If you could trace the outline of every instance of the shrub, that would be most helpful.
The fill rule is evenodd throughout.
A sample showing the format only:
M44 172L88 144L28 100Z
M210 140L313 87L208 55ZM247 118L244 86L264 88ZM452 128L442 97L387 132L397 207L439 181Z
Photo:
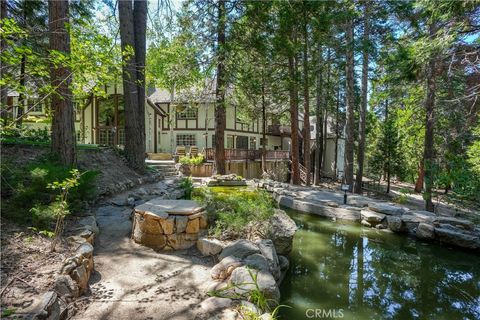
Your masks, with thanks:
M179 163L183 165L199 165L203 163L204 159L203 155L199 154L198 156L191 157L191 158L187 156L183 156L179 158Z
M34 226L44 226L51 225L53 221L51 219L55 206L50 206L55 200L57 194L56 190L49 188L49 185L57 181L63 181L71 176L71 172L72 168L60 164L53 159L46 157L33 163L23 166L18 166L11 162L7 161L2 162L1 168L2 190L2 213L7 217L19 223L28 224L33 223ZM95 192L94 181L99 172L97 171L87 171L82 173L78 180L78 184L71 188L67 202L70 211L75 212L82 208L83 201L87 201L93 199Z
M232 188L227 188L234 191L223 192L224 189L204 188L194 190L194 195L202 204L206 206L209 216L214 222L211 232L218 236L225 231L242 232L249 222L261 221L265 221L274 214L275 204L272 198L266 191L260 190L250 191L246 189Z
M181 187L184 191L184 196L187 200L191 199L191 197L193 189L193 182L191 176L185 178L183 178L180 184Z

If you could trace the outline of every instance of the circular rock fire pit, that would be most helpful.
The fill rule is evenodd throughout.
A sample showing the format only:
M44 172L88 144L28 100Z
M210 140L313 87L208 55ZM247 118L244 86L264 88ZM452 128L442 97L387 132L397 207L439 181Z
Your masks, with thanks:
M132 239L138 243L155 249L170 250L187 249L195 244L199 234L203 230L207 229L207 218L203 207L200 207L196 201L190 200L167 200L160 198L156 198L134 208L134 214L132 230Z

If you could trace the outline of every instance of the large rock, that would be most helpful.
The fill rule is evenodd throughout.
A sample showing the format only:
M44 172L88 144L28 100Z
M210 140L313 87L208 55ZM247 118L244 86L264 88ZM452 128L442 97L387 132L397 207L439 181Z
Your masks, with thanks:
M361 210L361 214L362 220L364 220L370 224L374 226L382 222L385 218L385 214L380 213L369 210Z
M47 291L43 296L39 304L36 308L37 312L32 319L37 320L61 320L66 319L67 314L68 310L67 310L65 305L55 292L51 291Z
M243 260L243 264L248 267L254 269L262 271L270 272L270 269L268 261L262 254L254 254L247 257Z
M401 218L397 216L387 216L387 228L394 232L402 232L403 230L403 224Z
M419 224L416 230L416 234L417 238L427 240L431 240L435 238L434 226L430 224L424 223L419 223Z
M167 235L173 234L175 231L175 218L172 216L170 216L166 219L164 219L160 220L160 223L163 230L163 233Z
M55 292L66 299L66 300L70 300L79 296L79 287L71 277L67 275L60 275L56 278L55 282L54 287Z
M98 235L99 231L98 224L97 226L96 218L93 216L88 216L83 218L78 221L78 224L82 226L86 229L91 231L97 235Z
M202 310L206 313L212 313L216 311L228 308L233 304L233 300L229 298L214 297L210 297L205 300L201 302L200 306Z
M408 212L402 215L401 218L404 225L406 229L409 233L411 233L415 234L419 223L425 223L432 224L434 223L436 219L436 215L434 213L426 211L408 211Z
M459 228L449 225L443 224L439 227L435 227L435 234L438 240L442 242L465 248L477 250L480 249L480 238L478 233L472 232L467 232Z
M260 250L262 255L267 259L269 266L270 271L274 277L277 281L280 276L280 269L278 257L273 242L269 239L263 239L259 241L257 241L257 244Z
M269 237L272 241L275 247L277 254L288 255L292 249L293 237L297 229L297 227L295 223L283 210L277 209L275 213L269 220L270 229L270 233Z
M451 217L437 217L436 222L438 224L448 224L456 227L459 228L467 230L474 230L475 227L474 223L468 220L455 218Z
M218 254L223 250L224 244L220 241L216 239L212 238L200 238L199 240L198 238L196 245L200 252L205 256L217 255Z
M223 280L227 279L236 268L243 266L243 263L241 259L237 257L233 256L229 256L224 258L221 261L213 267L210 272L212 279L217 280Z
M280 297L280 293L275 280L273 276L269 272L256 270L245 267L239 267L234 270L230 278L230 282L235 286L234 288L234 292L242 296L249 296L249 293L257 289L264 294L267 299L272 300L278 302Z
M233 256L241 259L255 253L260 253L260 249L252 242L244 239L240 239L228 245L224 248L219 256L220 260L228 256Z
M378 212L387 215L400 216L406 212L405 208L403 208L392 205L386 203L376 202L369 202L368 205L368 209L372 211Z

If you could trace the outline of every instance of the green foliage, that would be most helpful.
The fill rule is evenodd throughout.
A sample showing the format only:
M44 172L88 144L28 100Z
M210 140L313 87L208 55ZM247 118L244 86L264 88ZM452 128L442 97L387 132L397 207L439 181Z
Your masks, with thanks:
M197 155L199 156L187 157L189 156L183 156L179 158L179 163L183 165L201 165L204 161L204 156L201 154Z
M193 181L191 176L183 178L180 184L180 186L184 191L184 196L187 200L191 199L193 188Z
M224 231L230 230L237 232L241 232L248 223L252 221L262 221L266 220L274 214L275 203L269 194L261 189L254 192L243 189L229 187L224 189L231 189L236 191L228 191L224 192L211 188L203 188L195 189L194 196L207 207L207 211L212 220L215 221L211 231L218 236Z
M46 227L51 226L52 220L59 208L55 201L60 201L60 194L65 198L69 209L74 212L81 209L84 201L91 200L95 194L95 190L94 181L99 172L95 171L88 171L81 173L76 182L71 181L72 177L77 175L77 171L72 172L72 168L67 167L58 163L53 159L46 157L24 166L19 166L7 160L2 161L1 167L2 191L2 213L6 217L23 224L32 224L37 227ZM63 192L68 191L68 199ZM60 188L65 188L59 194Z
M1 125L0 130L0 136L2 142L15 142L19 143L36 142L50 142L50 133L47 127L34 129L28 128L24 126L20 127L14 127Z

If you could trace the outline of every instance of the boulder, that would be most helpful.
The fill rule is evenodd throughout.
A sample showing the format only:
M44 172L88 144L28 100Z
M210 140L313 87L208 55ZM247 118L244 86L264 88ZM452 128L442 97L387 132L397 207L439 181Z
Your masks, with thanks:
M135 205L135 198L133 197L128 197L126 201L126 205L131 206L129 207L134 207Z
M474 223L468 220L455 218L451 217L437 217L436 222L438 224L448 224L456 227L459 228L467 230L474 230L475 227Z
M79 288L78 286L69 275L60 275L56 278L55 282L54 287L55 292L68 300L79 297Z
M368 209L372 211L373 211L387 215L398 216L400 216L406 212L406 208L399 207L385 203L377 202L369 202L368 205Z
M93 216L88 216L83 218L78 221L78 224L84 227L85 227L85 229L89 230L96 234L100 233L99 232L99 229L96 220L97 219Z
M280 277L280 269L278 257L273 242L269 239L263 239L256 242L259 248L261 253L267 260L269 265L269 269L276 280Z
M260 253L260 249L252 242L244 239L240 239L228 245L224 248L219 256L220 261L221 260L226 257L233 256L241 259L255 253Z
M459 228L449 225L442 224L440 227L435 227L435 234L438 240L442 242L454 245L459 247L476 250L480 249L480 238L478 233L472 232L466 232Z
M275 280L273 276L269 272L256 270L247 268L242 266L235 269L232 273L230 279L230 283L234 285L234 292L242 296L248 296L250 291L258 290L263 293L266 298L273 301L278 302L280 297L280 293Z
M387 216L387 228L394 232L402 232L403 230L403 226L401 218L397 216Z
M374 226L382 222L385 218L385 214L384 214L369 210L361 210L361 214L362 220L364 220Z
M89 273L86 269L84 265L80 265L74 269L71 274L71 278L75 281L78 287L80 295L84 293L88 287Z
M419 223L426 223L431 224L435 222L436 216L434 213L426 211L408 211L408 212L401 216L401 218L406 230L410 233L414 233L415 234Z
M289 266L289 259L284 256L280 255L278 256L280 269L282 272L288 270Z
M228 308L233 304L233 300L229 298L214 297L210 297L200 303L201 310L207 313L212 313L216 311Z
M230 256L223 258L220 262L213 267L210 272L212 279L219 280L223 280L227 279L236 268L243 266L243 263L240 258L233 256Z
M220 241L216 239L212 238L200 238L199 240L198 238L196 245L199 251L205 256L217 255L218 254L223 250L224 244Z
M49 291L43 295L41 300L39 304L35 309L39 311L33 317L34 320L61 320L66 319L67 314L68 310L67 310L65 305L55 292Z
M261 314L261 310L254 304L250 302L245 300L241 300L240 303L240 307L242 310L246 310L249 313L257 314L257 315Z
M89 243L88 242L84 242L78 246L76 250L76 254L78 254L85 258L89 259L92 258L93 254L93 250L94 250L93 246Z
M424 223L419 223L419 224L416 230L416 234L417 238L427 240L431 240L435 238L434 226L430 224Z
M295 222L281 209L276 209L275 213L269 220L270 229L270 233L269 237L272 241L275 247L277 254L288 255L292 249L293 237L297 229Z
M243 260L243 264L248 267L252 269L269 272L270 270L269 264L267 259L261 254L254 254L247 257Z

